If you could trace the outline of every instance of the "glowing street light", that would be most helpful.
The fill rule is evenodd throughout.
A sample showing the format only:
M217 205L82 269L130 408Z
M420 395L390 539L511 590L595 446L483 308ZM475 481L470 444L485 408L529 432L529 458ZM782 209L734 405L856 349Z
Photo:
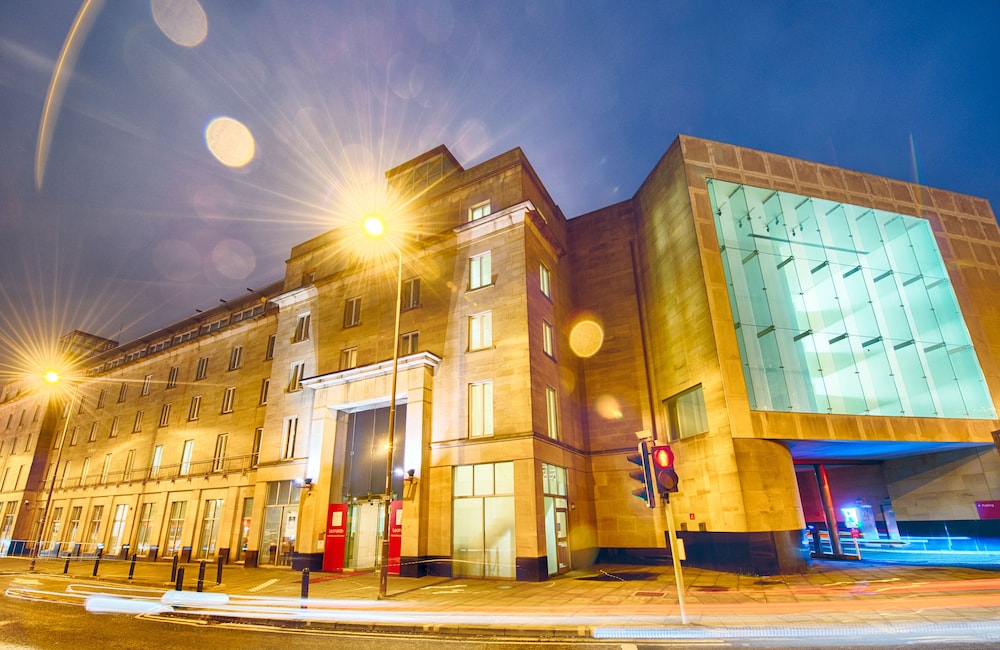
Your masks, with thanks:
M388 423L386 472L384 500L382 540L381 545L378 599L385 599L387 592L387 587L389 556L389 541L391 526L391 514L394 438L394 432L396 412L396 396L398 372L400 316L401 310L403 257L402 249L397 248L397 279L392 363L390 389L390 406ZM385 237L387 229L384 219L378 215L369 215L364 219L363 228L368 236L377 239Z
M36 543L32 552L29 570L34 572L41 549L48 513L52 499L62 453L65 442L68 424L77 395L78 385L75 384L66 413L65 419L48 489L46 499L40 518ZM60 382L61 378L58 372L50 369L43 374L44 381L54 386Z

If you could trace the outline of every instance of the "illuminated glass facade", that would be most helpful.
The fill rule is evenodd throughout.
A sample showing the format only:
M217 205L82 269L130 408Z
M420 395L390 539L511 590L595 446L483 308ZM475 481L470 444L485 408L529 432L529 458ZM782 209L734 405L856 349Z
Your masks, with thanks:
M709 179L708 186L751 407L755 410L866 415L993 419L997 416L964 320L929 223L917 217L774 190Z

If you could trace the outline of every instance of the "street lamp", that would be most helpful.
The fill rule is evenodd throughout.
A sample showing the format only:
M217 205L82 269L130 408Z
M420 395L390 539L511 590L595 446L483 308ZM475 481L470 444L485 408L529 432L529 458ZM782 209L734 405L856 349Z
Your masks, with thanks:
M46 499L40 518L36 543L31 556L29 571L34 571L43 541L46 522L53 495L55 483L58 475L58 468L65 442L68 424L77 395L78 386L74 383L74 387L67 410L50 482L48 487ZM52 385L56 385L61 380L59 373L53 370L49 370L43 376L43 380Z
M390 389L390 400L387 441L386 477L383 510L383 526L380 559L379 586L378 599L385 599L387 592L389 553L389 541L391 526L391 514L394 438L396 410L396 393L397 389L402 288L403 253L401 248L397 246L397 275L393 348ZM378 240L386 235L386 224L382 217L370 214L363 222L364 231L369 236Z

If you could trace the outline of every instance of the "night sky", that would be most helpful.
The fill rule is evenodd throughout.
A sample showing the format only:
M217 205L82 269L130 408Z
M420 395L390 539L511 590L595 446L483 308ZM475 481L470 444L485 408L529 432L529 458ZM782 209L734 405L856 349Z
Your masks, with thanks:
M3 0L0 7L0 376L22 372L60 335L77 328L124 342L281 278L290 247L357 216L384 181L384 171L442 143L467 167L520 146L568 218L631 197L679 132L984 197L1000 207L1000 37L1000 2L711 2L465 1L364 2L229 0L190 0L110 0L90 4L90 22L77 28L51 100L50 85L82 0ZM246 127L254 140L253 158L246 165L224 164L209 146L212 119L224 116ZM222 132L221 143L247 144L229 132Z

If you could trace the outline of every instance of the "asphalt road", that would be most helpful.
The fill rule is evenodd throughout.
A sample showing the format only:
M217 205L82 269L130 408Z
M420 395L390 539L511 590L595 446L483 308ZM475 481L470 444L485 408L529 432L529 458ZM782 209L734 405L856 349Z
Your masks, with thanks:
M654 640L628 642L584 640L577 642L486 639L466 639L454 640L438 637L408 637L325 632L305 629L282 629L241 624L222 624L188 620L172 620L138 615L89 613L83 606L83 599L72 592L83 582L53 576L9 574L0 577L0 650L71 648L75 650L122 650L143 647L172 650L244 648L293 650L322 647L358 650L449 650L453 648L476 648L482 650L521 648L541 648L555 650L572 647L599 650L651 650L657 648L792 648L809 647L838 648L877 647L881 648L912 647L917 644L924 648L996 648L995 644L978 641L974 630L946 629L919 638L841 639L833 629L828 636L780 639L754 638L726 639L722 638Z

